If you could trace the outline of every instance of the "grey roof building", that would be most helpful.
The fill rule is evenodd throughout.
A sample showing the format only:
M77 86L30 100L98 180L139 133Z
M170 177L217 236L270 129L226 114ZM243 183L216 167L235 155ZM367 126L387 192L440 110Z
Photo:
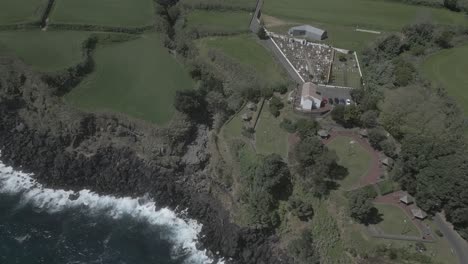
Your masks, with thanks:
M327 38L327 32L324 30L310 26L311 25L303 25L299 26L293 27L289 29L288 33L293 36L303 36L312 40L323 40Z

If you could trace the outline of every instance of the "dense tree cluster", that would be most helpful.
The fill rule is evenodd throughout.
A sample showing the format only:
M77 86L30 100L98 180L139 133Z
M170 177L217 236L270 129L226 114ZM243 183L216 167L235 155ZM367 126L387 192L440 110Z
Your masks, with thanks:
M279 224L279 218L277 212L278 204L279 200L287 200L291 193L291 178L288 166L278 154L272 154L264 157L260 157L256 164L246 164L241 162L242 170L242 200L246 203L247 219L250 224L262 228L273 228Z
M355 93L358 100L366 102L372 101L379 102L377 108L369 107L361 117L362 124L374 128L369 130L369 140L373 146L384 151L387 155L398 159L392 175L402 187L415 196L420 207L429 212L444 210L448 218L465 238L468 238L468 160L464 136L466 125L462 114L454 102L447 97L443 89L432 87L418 75L410 61L415 57L443 48L450 48L453 35L459 34L457 31L425 23L409 25L403 29L403 37L396 35L388 35L376 42L364 52L363 63L366 79L366 93ZM391 138L387 138L377 125L382 125L401 145L398 150L395 143ZM379 113L379 118L375 120L375 113Z
M301 186L306 190L312 190L316 196L326 195L330 190L336 186L335 181L346 176L348 172L345 168L337 164L336 159L337 161L336 153L327 149L317 137L308 137L301 140L301 143L296 146L294 150L294 155L299 164L298 172Z
M291 241L288 245L288 250L294 258L294 263L301 264L320 264L320 256L316 253L315 244L312 238L310 231L306 230L300 233L302 234L298 238Z

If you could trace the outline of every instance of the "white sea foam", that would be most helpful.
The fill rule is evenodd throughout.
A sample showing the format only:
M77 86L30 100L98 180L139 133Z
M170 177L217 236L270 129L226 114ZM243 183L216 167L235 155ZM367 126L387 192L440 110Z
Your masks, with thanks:
M31 175L13 170L13 168L5 166L0 160L0 193L9 194L20 194L24 203L28 203L48 212L52 213L60 211L66 208L86 208L93 212L104 212L114 219L118 219L126 215L129 215L137 219L145 221L153 225L163 226L169 229L171 234L166 238L175 245L174 250L182 250L189 253L188 263L214 263L207 255L205 250L197 250L196 245L202 226L194 220L180 218L174 212L167 208L157 209L154 201L147 199L121 198L105 195L99 195L88 190L82 190L77 193L70 191L50 189L44 187L33 179ZM76 199L69 199L70 195L75 196Z

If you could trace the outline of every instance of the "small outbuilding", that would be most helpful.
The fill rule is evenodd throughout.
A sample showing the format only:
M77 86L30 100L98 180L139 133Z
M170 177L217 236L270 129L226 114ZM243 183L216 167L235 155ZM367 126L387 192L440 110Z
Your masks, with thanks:
M309 25L302 25L300 26L296 26L289 29L288 33L292 36L302 36L309 39L314 40L323 40L327 38L328 37L326 31Z
M252 118L252 114L250 113L244 113L242 116L242 120L246 121L250 121Z
M400 197L400 202L401 202L407 205L412 204L414 202L414 198L411 196L407 194L404 195Z
M412 209L411 210L411 211L414 217L418 219L423 220L427 217L427 214L419 208L414 208Z
M330 135L328 131L323 129L319 130L317 133L321 138L325 139L329 138Z
M381 162L384 166L391 168L392 167L394 162L392 158L388 157L386 157L382 159Z
M257 107L258 106L254 103L252 102L248 102L250 103L247 103L247 108L252 111L256 111Z

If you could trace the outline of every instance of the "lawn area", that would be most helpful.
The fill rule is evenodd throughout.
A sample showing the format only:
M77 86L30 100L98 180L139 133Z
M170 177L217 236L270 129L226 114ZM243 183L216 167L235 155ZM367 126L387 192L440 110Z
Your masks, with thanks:
M31 65L35 69L41 71L56 71L73 65L81 61L82 57L82 44L91 33L85 32L63 31L26 31L0 32L0 53L17 56L27 64Z
M43 11L45 10L48 0L0 0L0 24L7 24L22 23L39 21Z
M361 88L361 79L355 58L354 54L342 54L336 51L334 61L332 67L332 75L331 82L333 85L349 87L357 88ZM346 57L346 61L340 61L340 56Z
M51 23L76 24L85 24L106 26L127 27L135 27L148 25L152 24L154 11L152 0L98 0L57 0L51 13L50 19Z
M429 57L422 65L423 72L429 80L431 80L435 85L439 85L445 88L450 96L452 96L459 104L467 116L468 114L468 80L467 76L468 62L468 45L463 46L441 51Z
M67 101L76 106L90 111L103 110L125 113L134 117L161 124L169 122L174 112L173 99L177 90L184 89L189 89L193 87L193 83L185 69L173 59L162 45L159 36L155 34L149 34L135 40L123 43L98 47L94 55L96 66L95 72L88 77L65 97Z
M288 145L288 133L279 127L281 122L282 118L281 116L276 118L271 114L268 108L268 102L265 100L265 104L261 113L259 119L256 129L256 148L258 153L263 154L268 154L275 153L279 154L284 157L287 157Z
M468 22L467 18L461 13L455 13L445 9L410 5L387 1L361 0L292 0L288 1L280 0L265 1L263 13L277 17L282 19L299 23L321 23L328 25L355 27L385 31L396 31L400 29L405 25L413 22L418 19L425 18L431 19L435 23L450 25L466 25Z
M343 166L347 168L349 173L340 183L341 189L348 190L358 185L361 178L366 175L371 164L372 159L371 154L352 138L344 136L338 136L329 143L327 145L328 148L335 151L338 157L338 163Z
M208 9L214 9L235 10L241 10L252 11L255 9L256 1L254 0L185 0L180 2L184 5L191 8Z
M409 217L403 210L398 207L393 205L383 204L375 204L375 206L378 210L381 215L383 220L376 225L380 228L387 234L394 235L416 236L420 236L420 233L416 226L414 225Z
M249 12L237 11L228 11L222 12L216 11L198 10L194 10L188 14L187 19L188 24L187 26L189 30L196 30L203 35L218 34L225 34L244 33L249 31L249 26L251 15Z
M247 35L237 35L239 36L221 37L212 37L201 39L198 44L203 53L210 49L216 49L220 50L230 57L247 66L251 67L257 71L259 75L268 85L275 86L281 84L285 84L287 81L287 77L280 65L276 62L272 56L264 47L257 43L253 36Z

